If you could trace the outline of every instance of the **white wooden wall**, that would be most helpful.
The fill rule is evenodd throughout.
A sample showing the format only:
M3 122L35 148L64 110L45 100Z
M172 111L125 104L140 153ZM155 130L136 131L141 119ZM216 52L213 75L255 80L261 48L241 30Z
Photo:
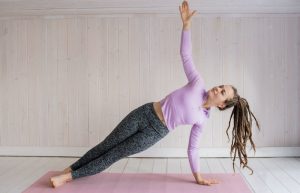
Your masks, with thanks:
M139 13L109 14L100 12L96 14L69 14L67 9L65 14L51 12L49 8L43 12L32 5L20 1L14 6L2 1L0 23L0 147L91 147L103 140L124 117L133 109L148 102L158 101L174 90L186 84L186 80L179 54L180 38L182 28L178 8L180 1L173 8L177 10L170 14L158 13ZM261 125L262 131L258 132L253 119L253 139L258 147L300 147L300 124L298 120L300 107L300 22L299 9L292 13L295 7L290 5L285 14L283 9L274 9L267 14L244 11L244 13L232 14L209 12L208 7L205 14L199 13L194 18L192 24L193 57L197 68L204 78L207 89L220 84L231 84L235 86L242 97L247 99L253 112ZM232 109L222 112L212 109L211 117L207 122L202 137L200 147L224 148L231 146L227 141L226 129ZM178 126L172 133L154 146L158 148L187 148L191 125ZM21 8L22 3L28 5L27 10ZM237 11L229 9L233 13ZM259 3L256 8L260 8Z

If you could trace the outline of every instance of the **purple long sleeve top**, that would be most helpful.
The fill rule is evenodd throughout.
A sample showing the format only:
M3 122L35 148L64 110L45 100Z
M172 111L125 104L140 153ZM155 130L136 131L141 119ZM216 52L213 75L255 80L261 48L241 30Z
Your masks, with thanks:
M160 101L164 118L167 126L170 131L174 130L178 125L183 125L187 124L192 126L190 133L189 142L187 151L190 165L192 172L199 172L199 159L198 150L200 135L202 131L203 125L205 120L209 118L210 110L202 107L203 102L207 99L207 92L204 87L204 83L203 79L195 67L192 57L191 32L190 30L182 30L181 39L180 53L183 66L188 82L182 87L173 91Z

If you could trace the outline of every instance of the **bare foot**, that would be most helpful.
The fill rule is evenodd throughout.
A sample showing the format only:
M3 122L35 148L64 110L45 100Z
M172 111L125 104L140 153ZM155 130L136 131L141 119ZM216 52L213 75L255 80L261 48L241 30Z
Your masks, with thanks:
M63 178L60 176L62 175L58 176L55 176L50 178L50 182L53 188L56 188L63 185L65 182Z
M65 174L56 176L50 178L50 182L52 186L52 187L56 188L63 185L67 182L72 180L71 173L67 173L69 174Z
M63 174L68 174L66 173L72 172L72 169L69 167L63 170Z

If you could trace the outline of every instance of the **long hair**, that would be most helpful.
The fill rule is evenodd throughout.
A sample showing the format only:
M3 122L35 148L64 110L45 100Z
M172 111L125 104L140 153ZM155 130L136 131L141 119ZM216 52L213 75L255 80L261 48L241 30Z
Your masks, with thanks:
M234 92L234 97L224 102L226 106L223 108L218 107L219 110L222 111L234 106L230 118L228 127L226 131L227 136L229 141L228 130L230 126L231 119L234 118L234 123L232 131L232 140L230 154L232 159L232 154L234 151L233 165L233 169L235 174L235 169L234 164L237 152L240 160L240 166L246 167L251 170L251 175L253 174L253 170L246 164L248 163L246 149L246 145L248 138L255 153L256 151L255 145L252 139L252 116L254 117L257 126L260 131L260 127L256 118L251 111L248 103L246 99L240 97L235 87L231 85Z

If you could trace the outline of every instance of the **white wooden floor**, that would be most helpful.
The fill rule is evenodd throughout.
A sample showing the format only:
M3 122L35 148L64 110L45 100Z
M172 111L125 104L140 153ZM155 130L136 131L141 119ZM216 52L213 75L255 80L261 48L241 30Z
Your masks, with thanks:
M242 170L237 166L236 171L242 174L245 180L251 188L254 193L285 193L289 192L294 193L300 193L300 158L248 158L248 165L254 170L254 174L250 176L247 169ZM53 170L57 171L62 170L77 160L79 158L46 157L0 157L0 193L20 193L40 177L48 171ZM115 163L110 167L105 170L105 172L124 172L128 173L133 172L173 173L191 173L187 158L154 158L125 158ZM232 167L232 161L228 158L200 158L200 168L203 173L229 173L233 172ZM236 166L240 160L236 158Z

